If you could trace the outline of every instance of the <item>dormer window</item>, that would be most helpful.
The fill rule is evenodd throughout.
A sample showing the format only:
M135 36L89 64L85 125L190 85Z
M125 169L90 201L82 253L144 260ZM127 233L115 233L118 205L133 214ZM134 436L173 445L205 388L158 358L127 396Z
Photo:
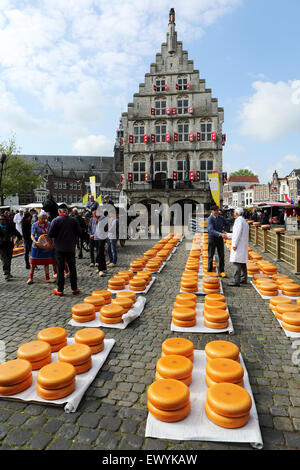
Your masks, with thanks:
M158 92L167 91L167 87L166 80L164 79L156 79L154 87L154 91Z

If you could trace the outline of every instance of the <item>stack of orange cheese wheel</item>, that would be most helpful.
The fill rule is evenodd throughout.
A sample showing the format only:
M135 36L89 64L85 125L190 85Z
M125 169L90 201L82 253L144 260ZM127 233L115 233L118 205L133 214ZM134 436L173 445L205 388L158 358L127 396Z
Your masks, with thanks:
M134 301L133 299L128 297L118 298L116 296L116 298L112 300L112 304L120 305L123 309L124 310L124 314L128 312L132 307L134 303Z
M193 363L187 356L175 355L167 355L163 356L157 361L155 378L156 380L165 379L174 379L178 380L182 382L188 386L192 383L192 379Z
M191 327L195 325L196 325L196 311L195 307L190 307L190 308L183 306L177 306L179 307L174 307L172 313L172 321L176 326L185 327Z
M250 412L252 405L252 400L250 394L241 386L231 383L221 382L223 383L217 383L208 388L206 397L205 410L208 418L215 424L222 427L231 429L240 428L248 423L250 416Z
M124 309L121 305L115 304L109 304L111 305L106 305L101 308L100 313L100 321L106 324L114 324L121 323L122 321L122 317L124 313Z
M244 386L243 375L244 377L244 372L243 368L240 363L232 359L224 358L216 358L207 362L206 369L206 376L205 378L207 386L209 387L217 383L225 382L234 383L241 386Z
M92 355L101 352L104 348L104 337L105 337L104 333L101 329L97 328L85 328L77 331L74 336L75 343L84 344L90 347Z
M192 307L196 308L197 301L197 297L195 294L189 293L181 293L176 296L176 304L188 307L192 305Z
M146 285L147 285L151 282L152 278L152 273L150 271L144 270L146 271L138 272L135 276L134 275L135 279L145 279L146 281Z
M184 383L174 379L161 379L152 383L148 389L147 394L147 406L150 413L157 419L164 422L177 422L186 418L190 412L191 407L190 400L190 392L188 387Z
M300 307L297 305L286 303L285 304L281 303L275 307L275 317L282 321L283 319L283 314L287 313L298 312L296 313L300 312Z
M13 359L0 364L0 395L8 396L13 395L20 393L30 387L32 383L32 368L31 364L28 360L20 359Z
M272 275L272 280L277 283L278 283L278 286L281 280L283 281L285 280L289 280L289 276L284 274L279 274L277 273Z
M291 304L292 306L292 300L288 298L279 296L275 296L270 299L269 306L270 310L275 311L277 306L279 305L286 304Z
M248 254L248 255L250 259L257 261L262 260L262 255L261 255L258 253L254 251L253 251Z
M95 312L99 312L101 307L104 305L105 305L105 301L104 297L100 296L95 296L91 295L93 296L88 296L83 299L83 302L87 304L91 304L94 306L95 310Z
M139 260L135 260L130 263L130 270L133 272L143 271L144 267L145 266L143 262Z
M291 278L287 277L286 278L282 277L280 277L276 279L276 282L278 286L279 290L281 290L282 291L284 283L285 284L290 283L294 283L294 282Z
M104 305L110 304L111 302L111 297L112 295L110 291L106 290L96 290L92 292L92 297L94 297L99 296L104 298Z
M76 374L80 374L85 372L89 370L92 365L91 348L85 344L74 343L64 347L58 353L58 361L67 363L72 364L75 368Z
M115 276L108 280L108 288L112 290L124 290L126 286L126 282L125 279L119 277L115 277Z
M248 275L253 276L254 274L258 274L260 271L260 270L257 264L253 262L249 261L247 264L247 269Z
M95 306L93 304L89 303L79 303L81 304L77 304L72 307L72 319L77 322L83 323L95 320L96 316Z
M209 328L216 329L224 329L228 327L229 323L229 316L225 300L217 301L210 299L206 300L206 295L203 309L204 321L205 326Z
M136 301L136 296L135 292L129 291L121 291L116 293L116 299L128 298L132 299L135 304Z
M219 293L220 291L220 282L217 276L211 276L205 275L207 276L203 276L202 283L203 288L203 292L210 294Z
M300 295L300 285L295 283L296 282L289 282L282 284L281 287L282 294L289 297L299 297Z
M261 295L273 297L271 296L278 296L278 287L276 283L271 281L259 281L261 282L257 283L257 287Z
M256 286L257 281L264 279L264 280L268 280L270 278L267 275L263 274L254 274L253 277L253 282Z
M217 358L226 358L234 360L240 363L239 354L239 350L238 346L231 342L222 340L215 340L206 344L205 349L206 357L207 361Z
M261 269L263 273L269 275L273 275L277 273L277 267L274 265L268 262L264 264Z
M153 258L147 262L146 266L145 266L148 271L154 272L158 271L161 267L163 262L162 261L161 259L154 257L156 258Z
M151 259L155 257L157 252L157 251L153 249L149 249L151 250L146 250L148 251L144 252L144 257L148 258L146 259Z
M130 290L140 292L145 290L147 286L147 281L144 279L134 276L129 282L129 284Z
M119 278L125 281L125 286L129 284L129 280L133 277L133 275L132 271L130 276L129 274L124 272L120 272L114 275L113 279Z
M76 369L71 363L61 362L54 362L48 365L47 365L40 369L37 375L37 383L36 390L38 395L45 400L57 400L66 397L74 391L76 386Z
M37 370L51 362L51 348L49 344L43 341L37 340L22 344L18 349L17 354L18 358L26 360L30 362L33 370Z
M51 352L57 352L63 347L67 345L67 332L65 328L59 327L49 327L39 331L37 335L37 340L42 341L49 343L51 350Z
M162 344L162 351L161 356L163 357L169 355L181 355L186 357L192 361L193 363L194 357L194 347L193 342L189 340L184 338L179 338L173 337L165 340Z
M226 305L226 300L224 295L219 293L215 293L217 294L209 294L205 295L204 302L204 306L209 305L214 306L216 302L220 302L224 304L225 303Z
M181 281L181 290L184 292L190 293L197 292L198 290L198 275L192 277L183 279Z
M296 332L300 332L300 311L295 311L291 312L284 312L282 315L282 320L281 324L283 328L289 331Z

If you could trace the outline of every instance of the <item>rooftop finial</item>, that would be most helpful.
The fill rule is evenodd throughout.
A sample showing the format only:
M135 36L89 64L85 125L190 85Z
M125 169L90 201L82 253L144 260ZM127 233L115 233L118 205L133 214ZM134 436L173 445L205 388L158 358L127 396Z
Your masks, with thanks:
M175 12L174 8L171 8L169 14L169 23L171 23L175 24Z

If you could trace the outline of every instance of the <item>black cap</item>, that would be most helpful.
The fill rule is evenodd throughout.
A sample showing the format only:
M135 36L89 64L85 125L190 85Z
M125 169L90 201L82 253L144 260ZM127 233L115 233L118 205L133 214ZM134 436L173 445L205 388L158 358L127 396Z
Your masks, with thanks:
M59 205L59 209L68 209L67 205L63 203Z

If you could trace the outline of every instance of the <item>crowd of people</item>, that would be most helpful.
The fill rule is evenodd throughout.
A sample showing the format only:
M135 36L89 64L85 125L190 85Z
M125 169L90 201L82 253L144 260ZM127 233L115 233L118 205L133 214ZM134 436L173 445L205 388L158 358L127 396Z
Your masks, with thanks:
M44 203L43 209L38 212L34 209L26 211L22 208L15 212L6 210L0 216L0 256L5 281L10 281L13 277L11 270L11 264L14 246L24 244L24 253L25 269L29 270L28 284L34 284L34 273L43 266L46 283L57 283L56 288L52 291L55 295L60 296L64 295L65 277L70 277L71 290L74 295L78 294L76 259L77 253L79 259L83 258L83 248L88 252L89 267L96 267L98 276L102 277L106 275L108 268L115 268L118 262L119 212L110 199L106 196L104 205L100 207L98 202L91 196L84 210L80 211L76 208L69 210L66 204L57 205L51 198Z

